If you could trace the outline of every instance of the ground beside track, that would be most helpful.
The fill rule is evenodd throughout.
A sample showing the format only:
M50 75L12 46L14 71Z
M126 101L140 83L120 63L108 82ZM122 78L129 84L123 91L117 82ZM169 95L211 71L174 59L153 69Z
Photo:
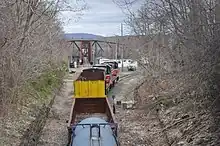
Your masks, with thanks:
M145 136L146 134L146 128L144 128L143 123L147 122L145 117L144 116L139 110L135 109L124 109L123 110L122 105L116 105L116 112L115 116L118 124L119 124L119 138L121 146L146 146ZM129 101L133 101L134 99L134 90L144 79L144 75L141 70L135 72L134 73L133 71L132 76L125 77L122 81L118 83L115 87L110 93L110 97L109 99L112 100L111 97L113 95L117 96L115 97L116 101L120 101L124 102Z

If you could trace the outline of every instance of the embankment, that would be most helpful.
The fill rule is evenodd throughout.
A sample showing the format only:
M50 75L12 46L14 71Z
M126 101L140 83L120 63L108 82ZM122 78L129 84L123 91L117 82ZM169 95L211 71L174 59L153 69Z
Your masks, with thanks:
M27 126L30 128L27 128L22 137L20 144L20 146L33 146L37 145L38 142L41 135L43 129L45 125L49 115L51 109L54 102L54 100L57 94L59 94L60 89L62 86L61 84L60 87L56 90L55 90L49 103L50 104L43 104L41 108L37 111L37 115L35 119Z
M51 107L54 101L55 96L57 95L61 88L63 84L63 78L65 74L65 69L59 69L57 70L51 70L46 72L40 76L35 80L31 80L19 91L20 95L23 99L23 103L19 102L17 103L17 107L12 109L13 112L8 113L6 116L2 117L1 124L2 125L1 134L0 145L8 146L12 145L17 145L24 146L28 145L32 146L37 144L38 139L49 113Z

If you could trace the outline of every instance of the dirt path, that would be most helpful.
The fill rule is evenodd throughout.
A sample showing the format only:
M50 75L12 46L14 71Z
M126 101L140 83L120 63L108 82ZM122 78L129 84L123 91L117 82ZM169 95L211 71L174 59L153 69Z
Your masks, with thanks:
M53 104L52 109L48 120L45 126L41 137L38 146L64 146L67 142L67 127L66 120L68 120L70 111L72 105L73 81L77 76L80 73L77 73L71 76L66 79L64 86L60 95L58 95L55 99L54 106Z

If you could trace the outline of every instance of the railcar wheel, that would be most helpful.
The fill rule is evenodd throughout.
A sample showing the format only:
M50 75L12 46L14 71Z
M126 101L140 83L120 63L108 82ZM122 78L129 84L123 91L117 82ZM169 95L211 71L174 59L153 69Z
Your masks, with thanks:
M112 87L116 86L115 85L115 81L113 81Z

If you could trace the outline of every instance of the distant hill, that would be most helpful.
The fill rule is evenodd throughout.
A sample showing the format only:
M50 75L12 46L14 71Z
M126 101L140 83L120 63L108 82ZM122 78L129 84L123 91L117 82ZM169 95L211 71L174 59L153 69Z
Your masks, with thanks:
M71 39L78 40L82 40L80 39L87 40L102 40L105 38L103 36L97 35L86 33L65 33L64 35L64 39L69 40L73 40Z
M140 38L139 37L141 36L115 36L105 37L98 35L91 34L87 33L65 33L64 35L64 39L69 40L75 39L75 40L79 39L78 40L82 39L85 40L98 40L105 41L103 40L116 42L118 38L120 42L121 41L124 41L128 39Z

